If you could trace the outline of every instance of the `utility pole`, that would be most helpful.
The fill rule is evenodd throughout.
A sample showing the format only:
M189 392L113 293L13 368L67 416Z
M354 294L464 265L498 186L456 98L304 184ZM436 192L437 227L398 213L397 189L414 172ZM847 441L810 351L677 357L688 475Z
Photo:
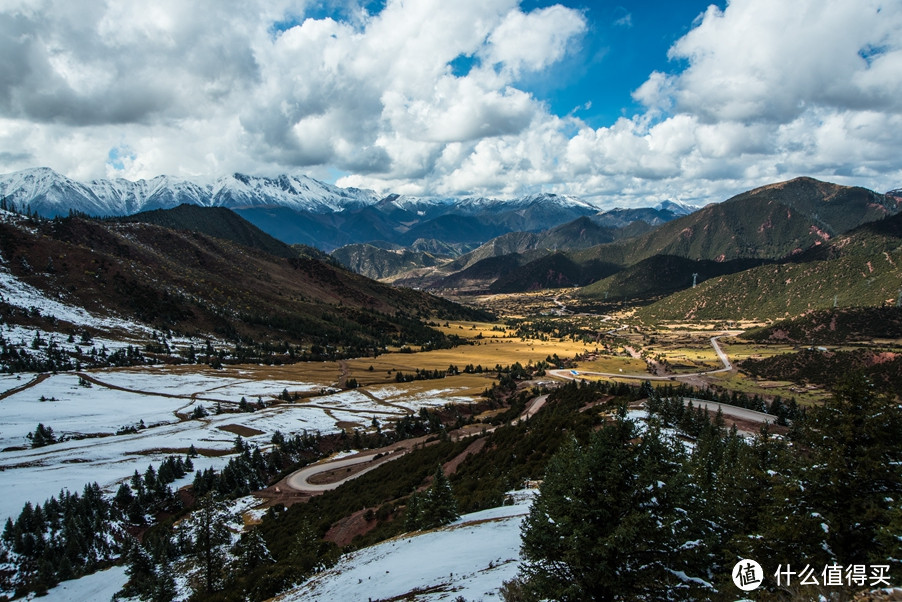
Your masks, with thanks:
M692 274L693 280L692 288L696 288L697 284L697 281L698 273L694 273Z

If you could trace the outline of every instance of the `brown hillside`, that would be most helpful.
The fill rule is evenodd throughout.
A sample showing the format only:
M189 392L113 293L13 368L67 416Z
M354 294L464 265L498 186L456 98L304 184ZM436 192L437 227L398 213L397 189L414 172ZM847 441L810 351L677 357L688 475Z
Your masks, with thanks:
M372 349L373 345L438 342L445 338L439 333L420 324L419 317L451 317L467 314L469 310L429 295L383 285L330 264L307 258L280 258L266 252L195 232L170 230L156 225L103 222L78 218L59 219L52 221L17 218L0 222L0 252L10 272L49 295L100 314L112 314L132 318L161 329L193 334L211 334L235 340L308 342L333 347Z

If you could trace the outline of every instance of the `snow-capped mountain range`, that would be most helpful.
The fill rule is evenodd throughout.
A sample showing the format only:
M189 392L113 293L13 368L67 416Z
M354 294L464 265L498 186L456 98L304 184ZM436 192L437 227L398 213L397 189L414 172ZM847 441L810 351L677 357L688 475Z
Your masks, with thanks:
M220 178L212 183L204 184L188 179L162 175L148 180L98 179L87 182L76 181L45 167L41 167L0 175L0 198L48 217L67 214L72 210L96 216L128 215L147 210L171 208L183 203L232 208L283 207L298 211L317 213L329 213L377 205L415 212L438 206L453 206L456 213L471 214L494 210L507 210L539 204L553 205L594 212L603 209L600 205L572 195L534 194L511 200L478 197L472 198L422 198L394 194L382 197L372 190L339 187L302 175L283 175L273 178L235 174ZM695 208L665 200L661 207L677 214L692 212Z
M202 184L186 179L160 175L149 180L101 179L83 183L68 178L48 168L34 168L0 176L0 196L19 206L49 217L68 214L70 209L98 216L127 215L147 210L171 208L184 203L203 206L240 207L280 206L295 210L324 213L376 204L380 197L373 191L333 186L305 176L283 176L267 178L236 174L221 178L210 184Z
M229 208L271 235L287 243L303 243L329 251L346 244L379 241L408 245L419 239L432 239L453 243L465 243L471 248L506 232L543 230L585 216L616 213L617 228L637 219L653 219L639 214L652 210L613 210L605 213L599 203L573 196L543 193L505 200L486 198L417 197L393 194L382 196L371 190L338 187L301 175L281 175L273 178L235 174L206 182L162 175L148 180L101 179L84 182L75 181L48 168L34 168L0 176L0 197L8 207L46 217L64 216L74 211L92 216L124 216L151 210L170 209L182 204ZM667 201L656 208L664 213L664 221L689 213L696 208Z

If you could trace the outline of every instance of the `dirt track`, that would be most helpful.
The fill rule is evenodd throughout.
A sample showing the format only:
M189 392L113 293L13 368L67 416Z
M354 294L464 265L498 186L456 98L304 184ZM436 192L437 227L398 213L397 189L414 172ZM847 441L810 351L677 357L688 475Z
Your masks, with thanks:
M0 400L4 399L8 397L35 386L48 378L50 374L43 373L45 374L39 374L30 381L19 386L0 393Z

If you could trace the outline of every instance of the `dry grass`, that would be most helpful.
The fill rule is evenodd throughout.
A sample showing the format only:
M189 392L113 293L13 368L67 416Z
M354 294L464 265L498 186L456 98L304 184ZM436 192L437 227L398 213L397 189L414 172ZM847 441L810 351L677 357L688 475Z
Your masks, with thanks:
M519 318L550 313L560 309L559 305L555 302L555 298L561 298L566 304L566 296L579 289L572 288L570 289L550 289L531 292L508 294L481 295L475 296L467 295L454 300L458 300L467 304L476 305L502 316Z
M641 374L646 372L646 363L642 360L636 359L629 357L599 355L596 360L584 361L579 362L578 369L582 371L613 373L618 373L621 371L628 374Z
M615 355L598 354L578 362L578 370L583 371L640 375L647 373L645 361L626 356L624 344L651 357L664 356L676 375L721 368L721 363L710 343L710 337L724 334L725 328L740 329L753 325L726 322L669 323L656 328L634 327L617 332L613 337L602 337L597 344L555 339L545 341L519 338L502 323L448 321L437 328L445 333L456 335L473 343L450 349L409 353L391 352L372 358L366 357L342 361L307 363L282 366L230 366L218 371L199 366L173 366L158 370L162 373L190 373L259 380L277 380L313 384L319 387L336 386L342 378L352 378L369 391L383 385L392 386L393 392L384 402L403 403L405 397L413 397L441 389L452 389L455 396L475 397L492 385L494 374L463 374L442 379L398 383L395 379L398 371L411 374L418 370L445 370L452 364L461 369L470 364L492 369L497 365L538 363L555 354L561 358L571 358L609 345ZM828 396L824 390L807 388L785 382L759 382L736 372L699 377L710 384L754 395L794 397L802 403L814 403ZM561 308L554 301L563 291L543 291L518 295L492 295L475 299L505 317L544 314ZM763 358L794 351L793 346L752 343L733 337L722 337L720 344L734 364L746 358ZM604 324L612 327L629 322L628 311ZM155 371L142 366L141 372ZM305 398L316 393L301 393ZM573 318L585 321L585 315Z
M739 391L751 396L756 394L770 398L779 395L785 400L793 398L801 405L813 405L824 401L832 395L822 387L804 386L785 381L759 381L739 373L720 373L708 377L712 384L733 391Z

